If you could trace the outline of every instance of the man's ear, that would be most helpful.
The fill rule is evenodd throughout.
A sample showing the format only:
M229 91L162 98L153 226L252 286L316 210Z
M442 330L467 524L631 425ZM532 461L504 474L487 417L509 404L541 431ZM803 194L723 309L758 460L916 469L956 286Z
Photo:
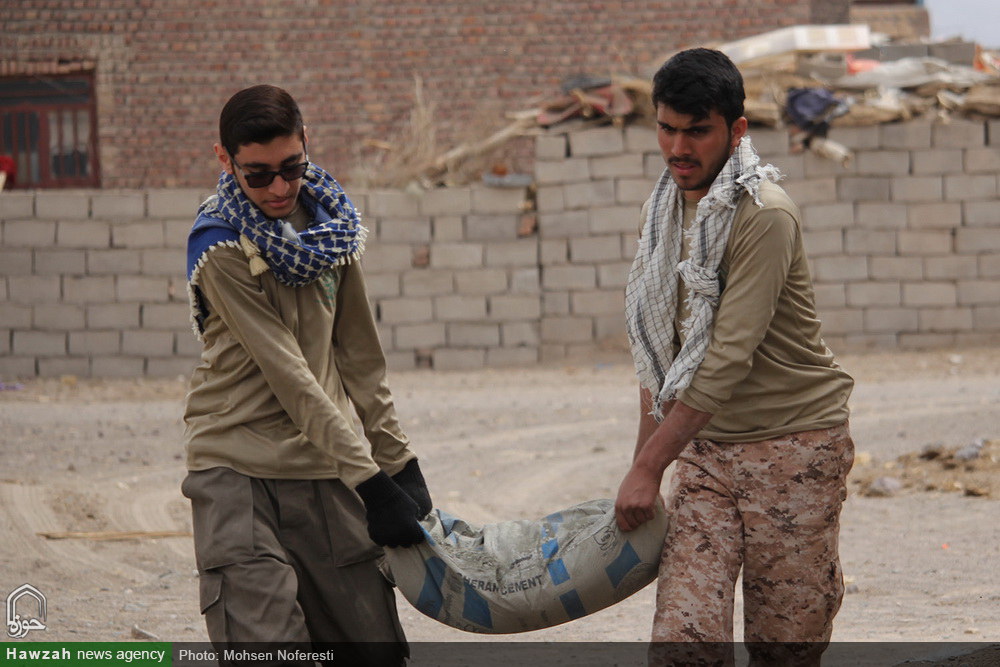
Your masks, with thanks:
M741 116L733 123L731 132L732 138L732 142L730 148L732 152L739 146L741 139L746 135L748 128L748 121L746 117Z
M233 174L233 168L229 153L218 143L214 143L213 149L218 159L226 173Z

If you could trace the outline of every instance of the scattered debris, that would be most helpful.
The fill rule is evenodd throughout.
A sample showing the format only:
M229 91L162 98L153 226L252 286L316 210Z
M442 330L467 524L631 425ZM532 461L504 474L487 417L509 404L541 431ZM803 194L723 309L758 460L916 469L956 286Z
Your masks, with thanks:
M153 633L145 630L134 624L131 629L131 634L132 638L136 639L152 641L161 641L160 637Z
M969 42L951 40L933 43L893 42L862 24L793 26L725 43L704 44L725 52L740 67L746 90L745 114L752 125L790 129L792 150L810 149L820 156L845 164L852 158L848 149L825 138L829 126L861 126L904 121L925 115L946 123L954 116L1000 117L1000 55ZM651 102L651 71L641 76L626 73L611 76L583 73L563 80L559 93L532 103L529 109L503 114L510 123L499 128L496 118L474 124L477 135L442 153L435 144L436 105L424 98L421 80L416 80L415 104L408 124L396 138L366 141L366 147L377 151L376 158L354 175L364 187L414 187L420 190L479 181L489 185L522 187L530 175L507 173L505 161L498 158L509 142L570 122L592 125L654 123L655 112ZM795 104L805 89L818 98L827 97L832 103L804 122ZM666 57L654 63L657 68Z
M881 476L871 482L864 491L864 495L878 497L888 497L896 495L903 487L902 482L897 478L893 477Z
M849 481L853 488L863 495L875 497L889 497L905 492L958 492L971 497L985 497L1000 498L1000 440L978 439L970 444L951 447L938 443L927 445L919 452L905 454L892 461L882 463L870 456L857 457Z
M635 96L651 95L651 84L640 79L632 78L617 80L597 80L584 76L578 76L567 80L563 85L564 94L542 104L534 119L540 127L548 127L573 118L606 118L619 127L636 110L637 104Z
M537 215L531 213L527 213L522 215L517 232L517 236L520 238L530 236L536 233L538 225Z
M827 52L851 52L870 48L872 41L870 30L867 25L804 25L787 27L730 42L716 47L725 54L738 66L751 66L770 63L777 58L786 58L791 54L811 54Z
M971 67L952 64L940 59L928 57L906 58L891 62L881 63L869 70L846 75L833 82L838 88L852 90L885 89L911 89L925 96L935 95L941 89L967 89L986 82L992 78L989 74L977 71Z
M153 539L175 537L191 537L192 533L188 531L69 531L67 532L38 532L37 535L53 540L64 539L87 539L100 541L139 539Z
M986 441L979 439L974 442L961 448L952 455L956 461L965 462L979 458Z
M791 123L791 153L798 153L808 149L823 157L840 163L845 167L853 157L849 149L841 144L829 139L827 135L834 119L845 115L849 112L852 98L839 97L825 88L807 87L795 87L788 91L785 111Z

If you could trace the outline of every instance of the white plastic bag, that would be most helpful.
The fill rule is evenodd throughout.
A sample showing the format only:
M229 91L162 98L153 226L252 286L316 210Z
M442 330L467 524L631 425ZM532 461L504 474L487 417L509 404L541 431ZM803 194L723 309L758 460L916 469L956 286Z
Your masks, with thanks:
M409 548L386 549L387 562L398 589L413 606L426 615L452 627L475 633L516 633L554 626L589 614L621 601L655 580L668 520L658 503L656 518L625 534L615 525L613 500L602 499L586 502L534 521L510 521L477 527L437 509L421 522L429 538L425 543Z

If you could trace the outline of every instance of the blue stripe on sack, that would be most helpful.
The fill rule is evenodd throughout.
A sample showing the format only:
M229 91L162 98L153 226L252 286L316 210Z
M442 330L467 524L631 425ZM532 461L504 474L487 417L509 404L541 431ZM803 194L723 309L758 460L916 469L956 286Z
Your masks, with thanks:
M541 534L543 539L550 538L555 539L556 531L556 526L564 521L564 518L561 513L555 513L542 518Z
M453 532L455 523L459 520L457 518L442 510L436 509L441 525L445 535L449 535Z
M575 589L563 594L559 598L564 608L570 619L576 619L588 615L578 593Z
M464 582L464 599L463 616L465 619L485 628L492 629L493 625L490 611L488 603L478 594L468 582Z
M555 555L558 550L558 540L552 539L547 541L542 544L542 549L543 557L547 559Z
M570 579L570 576L562 559L558 559L549 563L548 570L552 582L557 585L561 584Z
M611 564L605 568L606 573L614 587L617 588L626 575L637 565L641 564L641 560L629 541L626 541L620 553Z
M423 613L436 619L443 605L443 597L442 588L444 580L446 566L443 560L437 557L432 557L425 560L426 574L422 588L415 606Z

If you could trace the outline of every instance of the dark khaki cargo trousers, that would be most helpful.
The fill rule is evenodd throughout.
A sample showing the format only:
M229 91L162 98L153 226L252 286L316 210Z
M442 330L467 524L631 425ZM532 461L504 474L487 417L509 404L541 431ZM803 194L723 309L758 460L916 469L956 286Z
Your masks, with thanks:
M181 490L192 502L195 551L200 578L201 605L210 639L222 656L222 647L244 647L253 644L290 650L332 651L338 655L337 664L401 665L409 652L397 615L392 587L376 566L381 551L367 536L363 505L358 497L339 480L279 480L252 478L223 467L188 473Z

